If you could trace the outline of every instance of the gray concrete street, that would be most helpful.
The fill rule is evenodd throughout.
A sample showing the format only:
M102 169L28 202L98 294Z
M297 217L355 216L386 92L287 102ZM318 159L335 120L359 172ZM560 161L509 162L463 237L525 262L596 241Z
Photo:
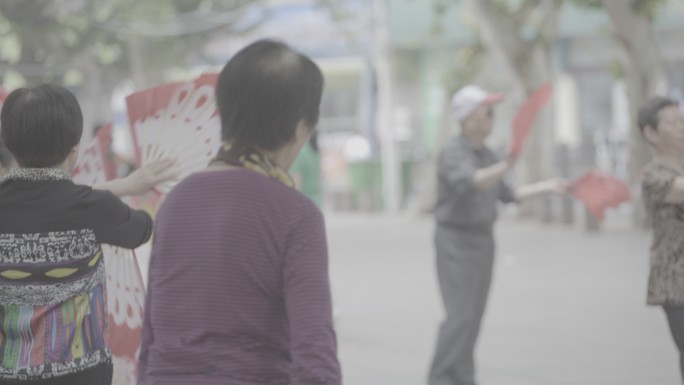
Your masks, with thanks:
M621 226L610 227L597 234L588 234L577 228L506 219L498 225L498 256L493 286L477 353L479 384L487 385L680 385L677 355L662 309L645 306L650 235ZM327 214L333 293L336 306L339 347L346 385L425 385L437 331L443 312L436 279L432 240L433 225L431 219L405 216Z

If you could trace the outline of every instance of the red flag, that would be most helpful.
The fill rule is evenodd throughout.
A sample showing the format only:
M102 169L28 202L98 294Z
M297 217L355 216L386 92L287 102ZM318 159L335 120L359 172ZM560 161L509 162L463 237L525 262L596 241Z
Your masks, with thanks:
M607 175L595 170L591 170L573 183L569 190L572 195L579 200L583 202L589 211L598 221L603 221L605 214L605 209L613 207L617 207L621 204L630 200L631 196L628 186L620 180L614 177Z
M538 113L549 99L552 91L552 83L545 83L534 92L518 110L512 122L513 139L513 143L511 151L511 155L515 158L519 157L522 151L524 144Z

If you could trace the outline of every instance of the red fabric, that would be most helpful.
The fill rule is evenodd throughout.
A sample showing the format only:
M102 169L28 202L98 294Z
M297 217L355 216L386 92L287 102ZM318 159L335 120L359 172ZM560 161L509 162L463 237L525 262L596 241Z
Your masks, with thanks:
M511 155L515 158L519 157L522 151L524 144L538 113L541 109L546 104L550 97L552 90L552 83L546 83L538 88L517 111L512 123L513 139L513 143L511 151Z
M620 180L614 177L607 175L595 170L592 170L574 182L570 188L570 193L584 204L592 215L599 221L603 221L605 214L605 210L612 207L617 207L622 203L629 201L631 197L628 186Z

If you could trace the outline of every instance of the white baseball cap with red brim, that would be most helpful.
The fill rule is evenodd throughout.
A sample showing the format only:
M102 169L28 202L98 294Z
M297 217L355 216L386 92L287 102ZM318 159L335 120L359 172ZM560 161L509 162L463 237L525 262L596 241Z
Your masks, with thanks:
M456 120L460 121L469 116L477 108L482 105L493 105L502 101L505 97L505 95L501 93L490 93L479 87L474 85L469 85L462 88L454 94L451 100L451 109Z

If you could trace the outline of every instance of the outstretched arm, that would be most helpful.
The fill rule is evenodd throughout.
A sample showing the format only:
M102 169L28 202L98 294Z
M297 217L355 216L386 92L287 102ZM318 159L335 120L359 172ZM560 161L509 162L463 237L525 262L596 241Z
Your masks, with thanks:
M567 181L563 179L554 178L549 180L521 186L515 191L515 196L517 201L521 201L552 193L565 193L569 185Z
M162 159L153 162L136 170L126 177L91 186L95 189L102 190L107 190L119 197L144 194L159 184L173 179L178 176L178 170L173 160L169 159Z

